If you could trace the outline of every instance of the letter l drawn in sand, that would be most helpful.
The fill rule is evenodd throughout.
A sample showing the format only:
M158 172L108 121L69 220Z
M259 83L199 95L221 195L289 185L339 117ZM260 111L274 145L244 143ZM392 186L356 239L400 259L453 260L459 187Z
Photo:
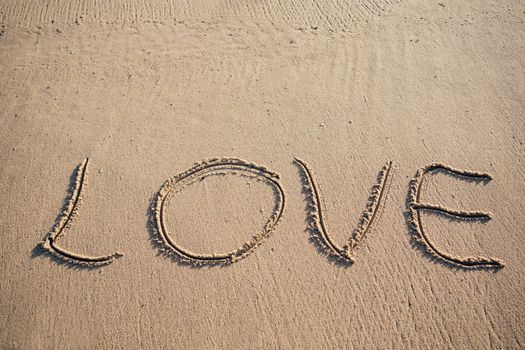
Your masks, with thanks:
M65 208L60 214L55 225L42 241L41 246L55 257L66 263L79 266L92 267L97 267L109 264L123 255L119 253L115 253L111 255L95 257L82 255L66 250L58 245L59 240L71 227L74 220L78 214L79 207L83 200L87 185L88 167L89 159L87 158L76 168L76 175L74 185L66 202Z

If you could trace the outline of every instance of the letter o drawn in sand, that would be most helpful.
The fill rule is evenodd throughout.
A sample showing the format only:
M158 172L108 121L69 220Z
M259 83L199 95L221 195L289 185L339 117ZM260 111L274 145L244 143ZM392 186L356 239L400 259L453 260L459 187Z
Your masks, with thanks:
M162 250L170 255L177 257L180 262L197 266L204 265L225 265L233 263L245 257L254 251L264 240L270 236L283 213L285 202L285 194L279 182L279 176L264 167L235 158L215 158L196 164L191 168L169 179L164 183L155 197L152 209L154 213L154 240L160 244ZM247 242L232 252L221 254L202 254L192 252L176 243L170 236L165 226L165 209L170 193L181 190L185 187L212 175L227 174L226 173L264 180L274 190L275 198L275 206L269 218L261 231L256 234Z

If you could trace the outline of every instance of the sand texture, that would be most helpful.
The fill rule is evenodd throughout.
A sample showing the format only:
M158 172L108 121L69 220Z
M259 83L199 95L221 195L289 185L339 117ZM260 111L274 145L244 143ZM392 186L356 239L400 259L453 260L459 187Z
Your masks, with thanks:
M178 1L0 0L0 287L0 349L525 349L525 5L523 1L308 0L228 1L224 0Z

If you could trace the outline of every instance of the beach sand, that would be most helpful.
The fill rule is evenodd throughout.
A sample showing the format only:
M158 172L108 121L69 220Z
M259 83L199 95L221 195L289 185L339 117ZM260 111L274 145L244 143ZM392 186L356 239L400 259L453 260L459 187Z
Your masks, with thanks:
M525 174L525 4L521 1L317 1L117 1L113 2L0 0L0 271L0 349L519 349L525 347ZM419 187L417 171L435 162L463 170L490 174L492 180L459 176L442 169L429 171ZM243 165L208 168L182 179L195 163L216 158L241 159ZM504 266L462 266L461 258L480 257L504 262ZM442 211L490 212L491 219L463 218ZM348 258L343 248L353 236L356 248ZM114 257L100 264L88 261L91 257ZM422 204L438 206L437 210L419 209ZM385 163L390 173L377 177ZM308 165L309 176L294 157ZM70 258L53 249L51 240ZM368 219L359 219L368 207Z

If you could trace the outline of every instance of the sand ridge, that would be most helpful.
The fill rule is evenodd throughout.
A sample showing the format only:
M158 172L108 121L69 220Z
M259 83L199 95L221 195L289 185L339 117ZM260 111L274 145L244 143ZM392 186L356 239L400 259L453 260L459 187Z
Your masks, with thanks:
M120 0L108 2L88 2L84 0L46 0L37 2L26 0L0 0L0 23L14 24L27 26L53 22L77 24L92 23L131 23L184 21L197 19L208 22L241 19L245 21L261 21L297 27L315 28L322 27L334 30L355 30L356 26L386 12L392 6L401 2L399 0L356 0L348 1L308 0L304 1L282 0L274 0L250 3L239 0L228 1L216 0L203 1L175 0L152 0L145 2L133 0Z

